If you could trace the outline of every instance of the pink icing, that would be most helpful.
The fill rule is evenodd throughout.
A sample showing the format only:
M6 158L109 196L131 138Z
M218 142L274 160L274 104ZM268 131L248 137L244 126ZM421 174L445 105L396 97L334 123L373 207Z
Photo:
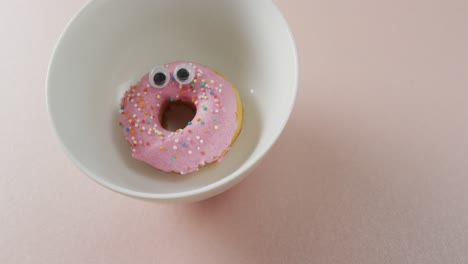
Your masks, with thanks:
M209 68L196 63L191 63L196 73L194 81L186 85L181 85L172 78L174 69L180 64L186 62L176 62L165 65L171 75L171 79L167 86L161 89L157 89L150 85L149 74L145 74L138 83L130 88L125 94L121 102L121 111L120 124L127 140L132 146L132 157L145 162L163 171L184 174L192 172L205 165L220 160L222 154L230 147L238 125L236 114L238 110L235 91L231 84L222 77ZM197 106L197 112L190 125L174 133L163 128L159 119L161 106L170 100L192 102Z

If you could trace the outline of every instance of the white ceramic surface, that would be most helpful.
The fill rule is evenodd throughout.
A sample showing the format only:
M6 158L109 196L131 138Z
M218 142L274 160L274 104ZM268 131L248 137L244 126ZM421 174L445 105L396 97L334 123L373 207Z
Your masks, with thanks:
M298 63L294 41L285 19L271 1L265 0L217 1L203 0L199 1L167 0L154 1L144 0L94 0L83 8L65 30L54 52L49 68L47 84L47 103L55 131L70 156L83 172L99 183L113 190L134 197L164 201L179 201L188 202L208 198L229 188L246 176L268 151L280 135L288 119L294 103L297 87ZM203 168L199 172L183 176L164 173L131 158L130 148L118 126L118 104L123 92L154 65L178 60L192 60L208 65L227 76L239 89L245 109L244 125L241 135L223 162Z

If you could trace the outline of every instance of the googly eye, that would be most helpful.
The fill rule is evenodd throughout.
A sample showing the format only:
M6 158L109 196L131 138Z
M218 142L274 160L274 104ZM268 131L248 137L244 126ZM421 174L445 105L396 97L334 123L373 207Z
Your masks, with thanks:
M164 67L160 66L157 66L150 72L149 77L149 81L151 85L155 88L160 89L164 88L169 82L170 80L170 74L168 70Z
M181 84L187 84L192 82L195 76L195 72L193 68L190 64L181 64L177 66L174 71L174 76L175 80Z

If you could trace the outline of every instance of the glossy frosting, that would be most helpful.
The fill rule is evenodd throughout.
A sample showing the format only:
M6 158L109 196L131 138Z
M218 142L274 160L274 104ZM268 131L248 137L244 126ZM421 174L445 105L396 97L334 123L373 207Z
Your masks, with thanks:
M242 115L242 108L236 91L229 82L208 67L195 63L191 63L196 73L195 79L187 85L181 85L172 78L174 69L180 64L185 62L176 62L165 65L171 75L171 79L167 86L161 89L157 89L150 85L149 74L145 74L137 84L131 87L125 94L121 101L120 126L123 130L126 139L131 144L133 157L163 171L184 174L192 172L205 165L220 160L230 147L240 131ZM160 118L162 106L167 102L180 100L194 103L197 108L196 116L186 127L175 132L168 131L162 127Z

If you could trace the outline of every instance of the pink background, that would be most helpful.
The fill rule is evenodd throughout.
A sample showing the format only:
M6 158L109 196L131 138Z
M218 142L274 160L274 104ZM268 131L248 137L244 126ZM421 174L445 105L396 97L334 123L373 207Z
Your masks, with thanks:
M464 0L402 0L386 1L364 0L326 0L320 1L280 0L276 1L288 19L296 37L300 55L301 71L299 97L291 119L282 137L263 163L249 178L233 189L213 199L192 205L172 206L147 203L123 197L96 184L80 173L66 157L52 133L45 107L45 78L48 61L57 38L69 19L86 0L6 0L0 1L1 137L0 159L0 263L318 263L468 263L468 2Z

